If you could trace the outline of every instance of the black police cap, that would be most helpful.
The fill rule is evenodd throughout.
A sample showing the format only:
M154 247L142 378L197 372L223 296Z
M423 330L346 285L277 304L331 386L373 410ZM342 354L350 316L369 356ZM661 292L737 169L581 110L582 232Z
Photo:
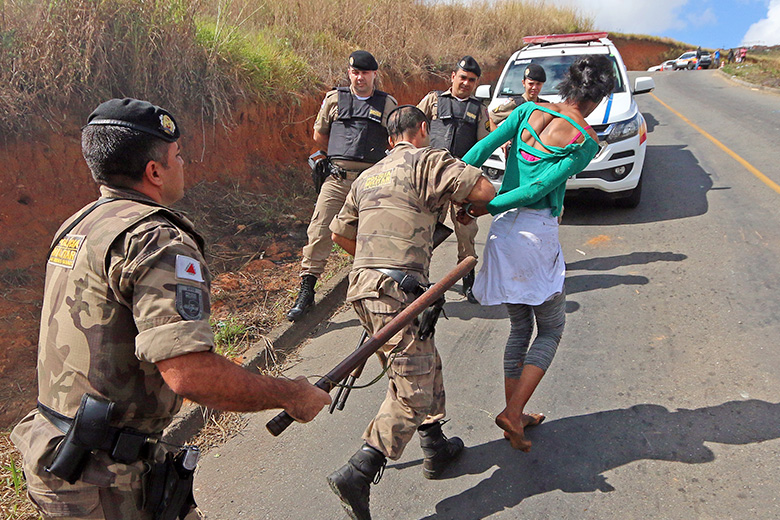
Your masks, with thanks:
M353 68L365 71L376 71L378 68L378 64L372 54L363 50L358 50L349 55L349 66Z
M101 104L90 114L87 125L124 126L154 136L169 142L175 142L180 136L180 131L172 115L167 111L148 102L130 98L112 99Z
M471 56L467 55L460 59L458 63L458 69L461 69L467 72L475 73L479 78L481 75L481 69L479 65L475 59Z
M524 72L524 79L530 79L534 81L542 82L542 83L546 81L546 74L544 70L540 65L534 63L530 63L526 68Z

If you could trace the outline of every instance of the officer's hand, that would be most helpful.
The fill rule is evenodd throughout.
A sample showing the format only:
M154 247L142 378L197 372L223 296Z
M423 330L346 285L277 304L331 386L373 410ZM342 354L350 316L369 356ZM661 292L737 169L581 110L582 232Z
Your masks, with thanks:
M300 376L290 382L295 386L292 400L289 405L284 410L297 421L303 423L309 422L325 407L331 403L331 398L329 394L323 390L309 383L305 377Z
M463 225L466 225L470 223L473 219L473 218L466 214L465 209L461 207L457 212L456 214L456 218L457 222Z

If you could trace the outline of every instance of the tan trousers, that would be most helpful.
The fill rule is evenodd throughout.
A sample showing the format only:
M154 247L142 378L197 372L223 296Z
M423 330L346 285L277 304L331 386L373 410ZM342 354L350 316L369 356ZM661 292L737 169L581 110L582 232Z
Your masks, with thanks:
M329 255L332 249L333 244L329 227L333 219L341 210L352 183L360 173L354 172L347 172L347 179L342 179L329 176L325 181L318 196L310 223L307 229L308 242L302 251L301 276L312 275L319 277L324 270Z
M442 362L431 337L424 341L417 340L418 327L414 322L402 330L379 350L387 357L392 350L399 346L400 351L394 358L387 373L389 380L386 396L376 415L363 434L364 441L392 460L398 459L420 425L435 422L445 417L445 395L442 373ZM397 308L388 313L396 301L384 296L355 301L353 305L363 325L372 335L394 318L403 308Z
M466 225L461 224L456 220L456 216L458 209L457 205L449 204L448 209L445 209L440 216L439 221L443 223L448 212L454 229L454 233L457 239L458 263L470 256L478 258L475 247L475 239L478 232L478 227L476 218L472 220Z

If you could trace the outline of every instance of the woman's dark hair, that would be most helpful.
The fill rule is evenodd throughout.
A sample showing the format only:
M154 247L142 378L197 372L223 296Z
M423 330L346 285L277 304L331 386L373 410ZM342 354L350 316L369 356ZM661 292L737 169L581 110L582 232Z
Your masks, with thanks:
M409 130L419 127L422 122L429 122L424 112L414 105L400 105L388 114L387 127L388 135L394 138L405 133Z
M559 87L559 93L564 100L579 101L588 101L599 102L611 93L614 87L615 77L612 61L604 55L590 55L581 58L571 65Z
M119 126L110 126L90 125L83 128L82 133L82 153L96 183L124 187L130 187L141 180L147 163L152 160L159 162L166 166L168 143L161 139L133 129Z

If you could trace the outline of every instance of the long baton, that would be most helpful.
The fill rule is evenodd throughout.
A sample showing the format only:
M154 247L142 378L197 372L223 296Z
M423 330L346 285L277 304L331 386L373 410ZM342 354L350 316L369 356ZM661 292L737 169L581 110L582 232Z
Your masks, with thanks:
M431 305L458 281L476 266L477 260L473 257L468 257L461 262L441 280L429 288L381 329L318 381L314 384L327 392L331 391L335 384L343 380L355 369L366 362L370 356L380 348L398 332L410 323L424 310ZM282 411L265 426L273 436L279 436L294 420L287 412Z

